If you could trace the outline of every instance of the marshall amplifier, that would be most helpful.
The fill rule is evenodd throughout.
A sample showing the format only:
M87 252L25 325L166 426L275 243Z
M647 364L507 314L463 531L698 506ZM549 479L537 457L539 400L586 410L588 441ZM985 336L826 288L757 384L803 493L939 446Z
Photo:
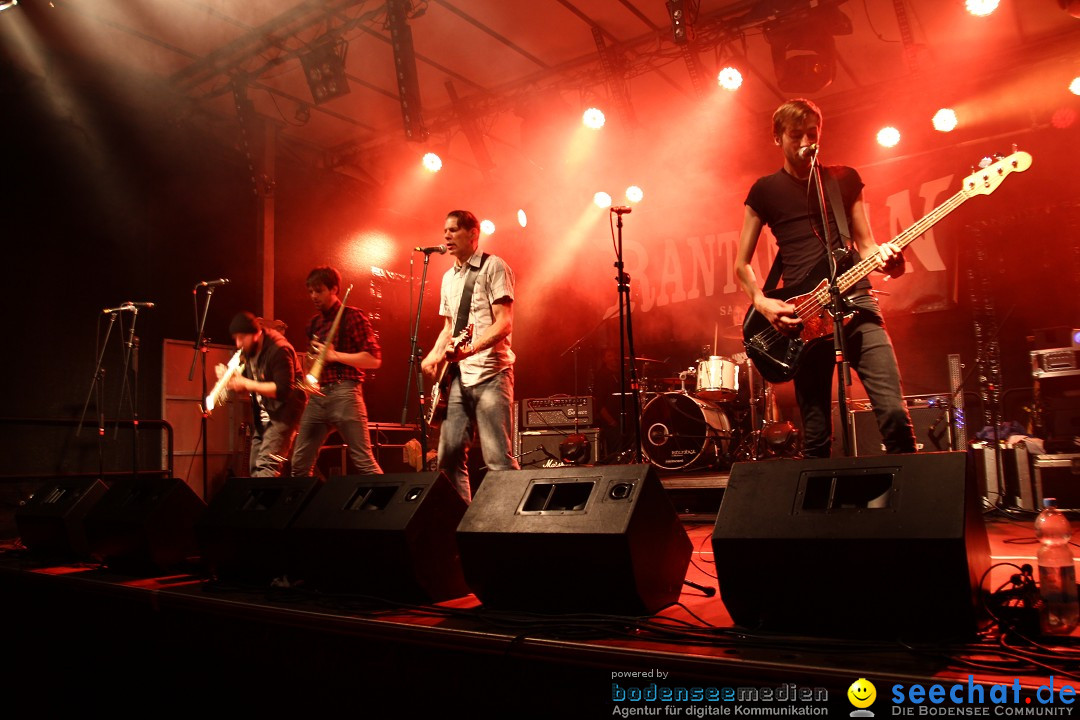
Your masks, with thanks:
M593 398L588 396L557 396L545 398L529 398L521 400L521 426L526 429L537 428L570 427L576 426L587 427L593 425Z
M956 417L947 394L905 395L904 400L909 410L916 436L916 447L918 452L935 452L961 449L954 443ZM885 455L885 450L870 401L866 400L854 400L848 402L849 418L849 427L854 455L858 457ZM842 438L837 403L833 402L833 456L843 455Z

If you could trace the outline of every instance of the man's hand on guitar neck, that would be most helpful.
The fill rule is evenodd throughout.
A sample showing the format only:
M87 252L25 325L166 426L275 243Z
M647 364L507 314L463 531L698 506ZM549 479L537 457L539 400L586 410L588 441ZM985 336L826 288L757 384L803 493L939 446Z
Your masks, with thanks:
M893 278L901 277L906 270L906 265L902 251L892 241L877 246L879 270Z
M754 304L755 310L767 319L774 328L787 335L797 335L801 328L802 322L797 315L795 305L776 298L770 298L763 295Z
M445 357L446 361L451 362L458 362L476 353L471 344L465 343L460 345L451 344L447 349Z

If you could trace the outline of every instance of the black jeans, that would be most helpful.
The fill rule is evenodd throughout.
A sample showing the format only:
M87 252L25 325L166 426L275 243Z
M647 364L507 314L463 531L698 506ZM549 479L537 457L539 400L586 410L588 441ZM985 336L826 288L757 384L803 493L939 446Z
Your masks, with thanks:
M879 317L866 311L859 311L845 327L847 360L862 382L873 408L886 451L890 453L908 453L916 451L915 437L910 417L904 404L899 370L891 341ZM804 351L794 382L797 402L802 416L803 430L803 452L806 457L819 458L829 457L831 452L832 422L831 406L835 384L835 360L832 337L818 341Z

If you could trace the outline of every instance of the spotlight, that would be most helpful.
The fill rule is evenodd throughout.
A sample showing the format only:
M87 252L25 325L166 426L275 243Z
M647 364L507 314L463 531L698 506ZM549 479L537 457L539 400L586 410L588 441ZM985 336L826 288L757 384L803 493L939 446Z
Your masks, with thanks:
M625 195L628 201L631 202L636 203L641 201L643 197L643 192L641 188L635 185L632 185L627 188Z
M485 219L480 222L480 227L482 234L490 236L495 232L495 226L493 222L489 220Z
M1076 123L1077 115L1076 111L1071 108L1065 108L1063 107L1056 110L1052 115L1050 121L1051 126L1060 130L1070 128Z
M730 91L734 91L741 87L743 79L741 74L738 69L729 66L724 68L719 72L717 80L720 87Z
M299 57L315 104L320 104L349 93L350 89L345 73L345 59L348 43L343 39L327 40L315 46L306 54Z
M685 6L685 0L667 0L666 5L671 23L673 41L678 45L685 45L691 40L691 27L688 22Z
M524 228L527 224L527 217L526 213L523 209L519 209L517 213L517 219L520 227Z
M1069 91L1075 95L1080 95L1080 77L1075 77L1070 83L1068 87Z
M895 127L885 127L880 130L877 135L877 141L881 146L891 148L896 146L900 140L900 133Z
M985 17L993 13L997 8L999 4L999 0L965 0L965 8L971 14L977 17Z
M949 132L956 128L958 123L957 117L955 111L949 108L942 108L935 113L932 120L933 127L940 132Z
M600 109L594 108L588 108L583 114L582 121L585 126L591 129L599 129L603 127L606 121L604 113Z
M777 20L765 26L764 37L771 47L774 70L779 88L786 91L808 93L820 91L832 83L836 70L836 60L834 36L851 34L853 30L850 18L834 6L819 5Z
M428 171L432 173L438 172L442 167L443 164L441 158L436 153L428 152L422 157L422 166Z
M593 202L600 208L607 208L611 206L612 202L611 196L605 192L601 191L594 194Z

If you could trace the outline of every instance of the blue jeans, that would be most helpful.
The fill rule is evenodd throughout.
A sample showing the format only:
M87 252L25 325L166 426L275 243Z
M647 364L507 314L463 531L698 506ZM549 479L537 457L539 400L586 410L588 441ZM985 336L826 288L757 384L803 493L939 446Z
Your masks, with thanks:
M290 451L296 432L296 427L293 423L272 420L268 425L260 430L257 424L253 426L253 433L249 456L249 468L251 477L275 477L281 474L282 466Z
M848 362L862 382L872 406L887 453L911 453L916 451L915 437L909 414L903 402L900 376L893 348L888 334L878 318L865 312L858 312L845 328L845 343ZM831 408L836 367L832 337L820 341L805 351L794 379L796 396L803 422L803 453L807 458L828 458L831 452L832 420Z
M447 398L446 417L440 427L438 467L445 472L459 493L468 503L472 495L467 466L468 452L475 433L479 440L482 456L487 470L520 469L512 450L513 369L510 368L485 381L471 387L463 387L458 373L454 373Z
M337 430L348 449L348 455L357 472L366 475L383 473L374 457L369 436L366 407L360 382L349 380L336 383L323 389L325 396L311 396L301 419L296 445L292 460L292 476L310 476L321 447L332 430Z

